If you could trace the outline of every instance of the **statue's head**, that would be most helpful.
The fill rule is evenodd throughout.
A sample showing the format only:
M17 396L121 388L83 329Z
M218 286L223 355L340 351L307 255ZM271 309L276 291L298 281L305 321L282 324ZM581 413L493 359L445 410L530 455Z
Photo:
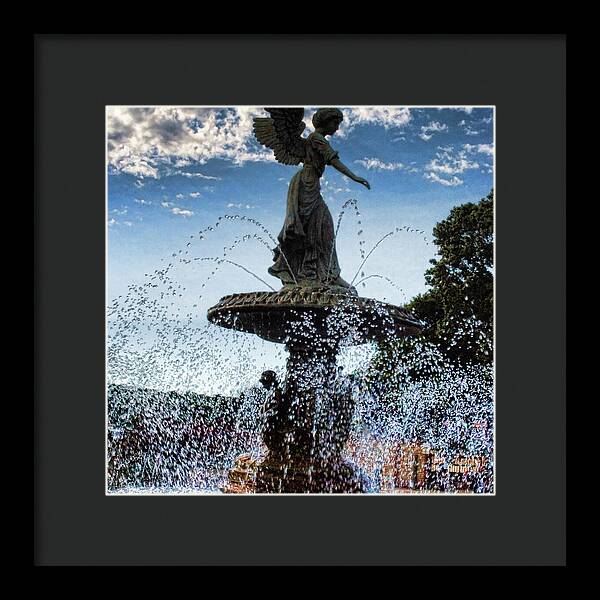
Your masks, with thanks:
M277 376L275 372L271 370L268 370L263 372L259 381L263 386L264 388L268 390L272 388L277 385Z
M343 119L343 113L337 108L330 107L332 108L319 108L312 117L312 122L315 128L321 130L326 135L333 135L338 130L339 126Z

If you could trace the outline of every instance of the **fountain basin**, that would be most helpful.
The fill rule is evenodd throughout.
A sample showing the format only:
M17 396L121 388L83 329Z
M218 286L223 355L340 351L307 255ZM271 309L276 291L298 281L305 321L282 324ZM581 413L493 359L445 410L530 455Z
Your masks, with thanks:
M303 335L316 336L322 339L335 338L341 346L354 345L420 333L423 325L405 309L388 303L336 291L326 287L319 288L298 286L274 292L254 292L233 294L224 297L207 312L208 321L223 327L254 334L268 341L279 343L286 343Z

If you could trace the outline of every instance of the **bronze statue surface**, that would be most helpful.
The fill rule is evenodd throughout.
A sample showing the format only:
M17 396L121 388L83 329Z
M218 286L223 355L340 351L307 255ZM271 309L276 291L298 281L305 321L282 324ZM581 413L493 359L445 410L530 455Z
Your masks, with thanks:
M368 181L356 175L339 159L339 155L331 146L325 136L334 135L343 119L343 113L338 108L319 108L311 119L316 130L306 138L301 135L305 128L303 108L265 108L271 117L254 117L254 132L258 141L265 146L272 149L278 162L288 165L302 165L301 169L293 176L289 184L285 220L278 238L279 245L274 250L274 264L267 270L270 274L280 279L284 286L319 287L326 286L357 294L353 287L342 278L335 246L335 234L332 216L321 194L320 180L328 164L354 181L370 189Z

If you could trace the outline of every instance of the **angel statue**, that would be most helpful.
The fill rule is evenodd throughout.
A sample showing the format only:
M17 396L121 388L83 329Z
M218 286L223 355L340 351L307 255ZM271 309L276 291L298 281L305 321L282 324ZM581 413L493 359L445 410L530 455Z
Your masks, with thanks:
M356 175L340 161L338 154L330 145L326 138L337 131L343 118L342 112L336 108L319 108L311 119L316 130L306 138L301 135L305 128L303 108L264 108L271 116L267 118L254 117L254 134L261 144L272 149L278 162L288 165L303 165L289 183L285 221L278 237L279 245L274 250L274 264L267 270L270 274L280 279L284 286L325 286L356 294L353 287L341 277L335 245L335 234L332 216L321 195L320 180L327 165L331 165L339 172L370 189L368 181Z

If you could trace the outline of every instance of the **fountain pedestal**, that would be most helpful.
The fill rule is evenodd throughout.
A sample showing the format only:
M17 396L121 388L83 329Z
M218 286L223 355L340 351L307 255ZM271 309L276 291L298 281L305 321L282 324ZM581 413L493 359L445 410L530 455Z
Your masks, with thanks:
M270 452L258 467L255 491L271 493L360 493L365 491L365 484L353 466L343 460L342 453L349 436L354 404L351 391L343 388L337 375L336 358L340 347L420 332L420 323L400 307L325 288L297 287L270 293L260 292L227 296L208 311L208 319L218 325L258 335L264 339L285 344L289 353L285 382L271 390L263 439Z
M293 340L285 344L289 354L285 384L273 390L268 406L263 439L269 451L265 460L259 465L256 481L256 491L274 493L323 493L364 492L364 485L352 465L344 462L341 455L349 436L354 403L350 392L340 389L336 366L337 342L316 337L310 340Z

